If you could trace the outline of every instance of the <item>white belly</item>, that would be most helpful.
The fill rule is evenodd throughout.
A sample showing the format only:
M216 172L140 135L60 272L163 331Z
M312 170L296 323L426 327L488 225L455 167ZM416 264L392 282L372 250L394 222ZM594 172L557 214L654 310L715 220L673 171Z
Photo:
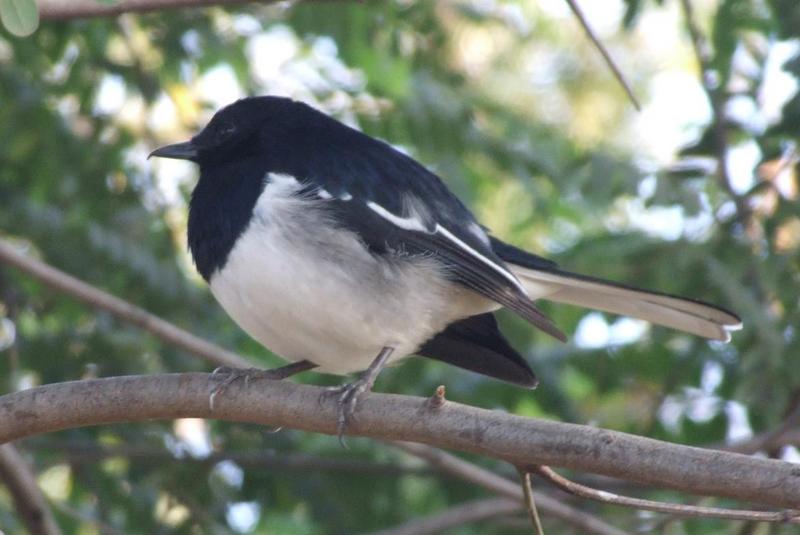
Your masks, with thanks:
M353 233L325 226L319 202L288 197L277 185L270 184L261 194L250 225L234 246L223 269L211 276L211 291L227 312L246 332L273 352L289 361L308 360L318 365L320 372L346 374L365 369L386 345L395 348L391 361L413 354L423 343L454 320L494 309L497 305L445 279L436 263L429 258L401 256L386 259L371 255Z

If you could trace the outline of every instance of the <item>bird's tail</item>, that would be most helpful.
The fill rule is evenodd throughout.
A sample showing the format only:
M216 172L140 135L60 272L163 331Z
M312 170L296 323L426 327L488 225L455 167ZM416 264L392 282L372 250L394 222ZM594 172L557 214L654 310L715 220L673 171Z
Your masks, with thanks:
M555 267L548 269L536 269L508 263L508 267L520 280L532 299L544 299L637 318L715 340L730 341L730 331L742 328L741 320L734 314L720 307L699 301L640 289L609 281L563 271Z

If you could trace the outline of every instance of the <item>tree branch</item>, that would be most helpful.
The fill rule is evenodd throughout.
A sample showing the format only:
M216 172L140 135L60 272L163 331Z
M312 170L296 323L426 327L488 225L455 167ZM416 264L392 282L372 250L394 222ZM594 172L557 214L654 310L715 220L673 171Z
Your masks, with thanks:
M0 260L17 267L53 288L64 292L92 305L115 314L118 319L133 323L152 332L163 341L189 351L194 351L199 347L203 357L204 346L211 348L205 353L213 358L226 358L225 353L232 354L223 349L199 339L177 327L132 305L83 282L42 262L26 256L18 251L10 244L0 240ZM602 535L626 535L589 514L562 504L545 496L540 497L542 510L591 533ZM495 485L506 486L506 494L521 500L522 496L515 484L485 470L484 480L493 479ZM444 387L440 387L435 394L432 408L440 408L445 402ZM295 460L283 458L280 462L281 466L300 466ZM237 462L269 462L261 456L258 460L249 458L237 458ZM450 455L456 463L461 463L460 468L461 476L465 472L464 466L470 464ZM178 333L180 336L158 336L162 331L168 333ZM138 322L141 317L151 317L156 321ZM153 325L166 327L153 332ZM433 448L428 448L444 456L449 455ZM80 452L85 456L90 453L85 448ZM425 456L418 451L411 453L424 458ZM100 306L105 302L114 305L108 307ZM246 360L238 367L247 367ZM478 467L473 467L480 472L484 470ZM185 345L185 340L194 341ZM349 469L355 469L354 465L349 465ZM225 364L221 359L216 363ZM416 447L426 447L416 443ZM451 462L447 465L451 467L455 464ZM227 454L220 454L215 457L221 457ZM134 455L138 452L128 451ZM130 309L136 313L130 314Z
M114 527L90 514L78 510L62 502L53 502L53 507L61 513L82 523L87 523L93 525L100 534L105 535L125 535L123 533Z
M518 512L522 506L519 502L504 498L491 498L472 501L446 509L440 513L423 518L414 520L401 526L375 532L371 535L434 535L455 527L480 521L497 516L506 515Z
M252 0L122 0L112 3L95 0L37 0L41 20L65 20L96 17L111 17L126 13L138 13L171 9L212 6L232 6L256 2ZM261 0L260 3L272 3L278 0Z
M424 460L433 467L454 476L516 501L523 505L524 496L520 486L512 481L449 453L427 445L418 443L393 441L389 443L406 452ZM627 532L621 530L588 513L567 505L560 501L539 492L535 492L535 499L539 509L544 513L560 520L578 529L580 533L599 535L627 535Z
M785 446L800 446L800 429L787 429L778 434L771 432L760 434L748 439L728 444L718 444L714 446L717 449L749 455L762 451L781 448Z
M647 438L585 426L521 417L450 402L431 410L429 400L405 396L370 394L359 403L354 421L347 430L353 435L383 439L421 442L504 460L514 465L550 465L597 473L690 493L733 498L778 507L796 507L800 502L800 466L777 460L753 458L736 454L667 443ZM331 434L337 433L337 400L322 388L283 382L237 383L229 387L212 412L209 408L209 391L214 377L200 373L132 376L59 383L0 396L0 443L55 430L100 424L186 417L213 418Z
M776 512L739 510L689 505L665 503L623 496L585 486L574 482L558 474L547 466L529 467L531 472L536 473L559 488L570 494L604 503L688 517L716 518L721 519L800 524L800 511L780 511Z
M240 356L194 335L142 309L82 281L41 261L24 254L8 241L0 239L0 261L17 268L54 290L71 296L97 309L105 311L122 321L130 323L151 333L164 343L172 345L201 358L216 366L224 366L236 368L250 368L252 363Z
M530 472L522 468L518 469L521 480L527 512L535 530L536 535L544 535L544 532L538 512L533 490Z
M12 444L1 444L0 449L0 478L5 484L14 501L15 507L28 532L33 535L60 535L61 531L55 521L46 499L42 493L35 478L29 467L27 462Z
M146 444L125 444L114 446L102 446L87 440L37 440L24 441L25 448L34 451L58 452L59 456L53 458L53 464L67 461L71 464L96 463L109 458L124 458L144 464L161 464L169 462L189 463L201 466L210 467L227 460L232 461L243 468L266 469L272 472L338 472L375 476L398 477L406 475L427 476L440 476L441 474L427 467L405 466L383 462L330 458L301 453L290 453L265 450L253 451L226 451L214 452L205 457L179 456L165 448Z
M390 444L410 454L423 460L434 468L450 474L500 495L517 500L521 503L524 497L520 487L512 481L497 474L449 453L428 445L413 442L391 441Z
M612 72L615 77L626 93L631 102L637 111L641 111L641 105L636 96L633 90L630 86L608 51L592 29L576 0L565 0L590 40L595 46Z
M779 449L785 445L800 442L800 404L793 408L781 424L775 429L752 437L746 440L728 445L721 445L717 448L729 451L733 451L746 454L753 454L758 452Z
M713 67L713 57L711 49L696 20L691 0L681 0L686 26L691 38L693 47L700 71L702 85L712 110L712 127L717 163L717 179L722 187L734 201L738 215L745 227L750 225L750 210L745 199L734 190L728 168L727 156L728 152L728 132L726 124L725 105L725 88L720 86L718 76Z

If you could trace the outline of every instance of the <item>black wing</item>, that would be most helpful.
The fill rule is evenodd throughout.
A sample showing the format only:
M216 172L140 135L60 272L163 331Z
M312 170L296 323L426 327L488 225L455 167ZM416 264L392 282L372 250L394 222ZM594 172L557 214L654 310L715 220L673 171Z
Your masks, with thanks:
M518 248L502 241L494 236L490 236L491 246L496 255L505 262L516 265L538 270L556 271L559 270L558 263Z
M511 309L541 329L562 341L567 339L535 305L520 282L493 250L491 241L469 211L447 188L439 178L416 161L384 143L346 126L308 107L304 113L310 115L304 120L314 128L289 130L274 151L272 171L289 173L313 189L320 198L328 200L334 219L340 224L359 235L366 245L378 255L403 251L407 253L431 255L444 265L444 271L455 281Z
M431 255L444 265L444 272L455 281L514 311L544 331L562 341L567 339L538 308L528 296L523 286L493 251L489 239L471 215L448 190L436 191L426 198L407 190L396 191L396 195L405 200L399 212L392 212L377 201L363 196L363 192L344 191L339 198L322 186L320 192L329 200L331 209L336 213L335 219L348 229L358 234L367 246L377 254L393 254L399 251L409 254ZM385 190L380 197L387 198ZM386 204L398 204L394 200Z

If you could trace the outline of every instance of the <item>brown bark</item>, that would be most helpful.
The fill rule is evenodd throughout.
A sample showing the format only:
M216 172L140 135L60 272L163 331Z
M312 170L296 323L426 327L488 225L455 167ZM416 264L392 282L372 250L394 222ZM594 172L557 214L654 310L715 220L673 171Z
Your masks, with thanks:
M733 498L776 507L800 507L800 466L777 460L755 458L733 453L679 445L592 427L522 417L448 402L433 410L428 399L394 395L369 394L360 403L347 434L383 439L419 442L505 460L516 466L548 465L601 474L683 492ZM107 423L190 417L212 418L336 434L337 410L336 399L321 388L284 382L256 381L246 386L243 381L230 386L217 400L214 412L209 409L210 376L203 373L121 377L52 384L0 397L0 442L62 429Z

